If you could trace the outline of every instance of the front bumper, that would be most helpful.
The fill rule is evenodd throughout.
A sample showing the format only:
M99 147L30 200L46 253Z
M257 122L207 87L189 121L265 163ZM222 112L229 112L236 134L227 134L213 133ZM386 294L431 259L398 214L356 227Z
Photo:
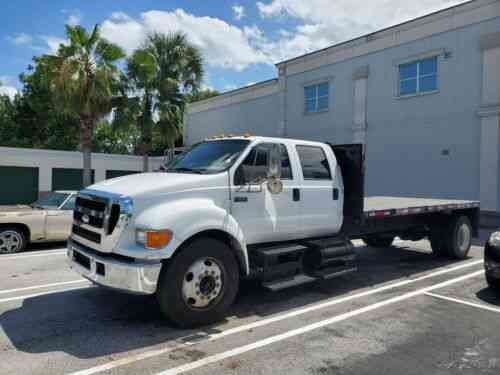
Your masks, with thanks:
M119 259L111 257L108 253L100 255L68 239L67 261L70 267L85 278L97 284L130 293L137 294L155 294L162 264L159 262L148 262L130 259Z

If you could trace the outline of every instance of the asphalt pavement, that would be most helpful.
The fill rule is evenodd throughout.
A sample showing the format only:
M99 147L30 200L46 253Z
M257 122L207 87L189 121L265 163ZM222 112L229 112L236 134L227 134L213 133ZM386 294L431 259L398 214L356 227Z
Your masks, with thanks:
M480 240L476 241L467 260L455 261L432 256L427 241L411 242L398 241L391 249L369 248L357 242L358 272L335 279L273 293L265 290L254 282L244 282L234 306L225 321L203 329L185 330L176 328L162 318L155 298L122 294L91 285L69 269L65 262L65 250L61 244L39 246L21 254L0 256L0 374L63 374L80 375L103 374L288 374L500 374L500 296L488 289L484 277L481 248L488 233L483 232Z

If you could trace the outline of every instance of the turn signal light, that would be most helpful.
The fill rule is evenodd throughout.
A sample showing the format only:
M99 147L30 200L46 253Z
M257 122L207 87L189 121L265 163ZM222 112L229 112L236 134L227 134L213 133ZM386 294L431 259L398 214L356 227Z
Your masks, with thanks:
M168 230L162 230L160 231L150 231L146 232L146 246L149 248L157 249L165 246L169 243L172 238L172 232Z

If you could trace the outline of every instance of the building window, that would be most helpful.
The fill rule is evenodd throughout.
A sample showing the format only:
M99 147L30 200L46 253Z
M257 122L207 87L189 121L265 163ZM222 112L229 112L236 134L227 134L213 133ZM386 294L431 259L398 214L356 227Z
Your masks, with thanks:
M437 90L437 56L430 58L421 60L410 63L399 65L399 96L413 95L421 93L425 93L432 92Z
M305 113L314 113L319 112L328 111L329 107L329 96L330 86L329 82L323 82L323 83L311 85L304 87L305 109Z

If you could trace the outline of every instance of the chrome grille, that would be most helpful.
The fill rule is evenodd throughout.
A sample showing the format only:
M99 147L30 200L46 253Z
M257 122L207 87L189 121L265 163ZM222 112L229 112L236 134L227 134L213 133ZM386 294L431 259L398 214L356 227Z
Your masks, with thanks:
M86 189L80 192L75 203L74 216L74 222L71 237L78 242L101 253L108 253L112 252L124 227L126 226L131 214L124 214L124 207L122 209L123 197L119 195Z

